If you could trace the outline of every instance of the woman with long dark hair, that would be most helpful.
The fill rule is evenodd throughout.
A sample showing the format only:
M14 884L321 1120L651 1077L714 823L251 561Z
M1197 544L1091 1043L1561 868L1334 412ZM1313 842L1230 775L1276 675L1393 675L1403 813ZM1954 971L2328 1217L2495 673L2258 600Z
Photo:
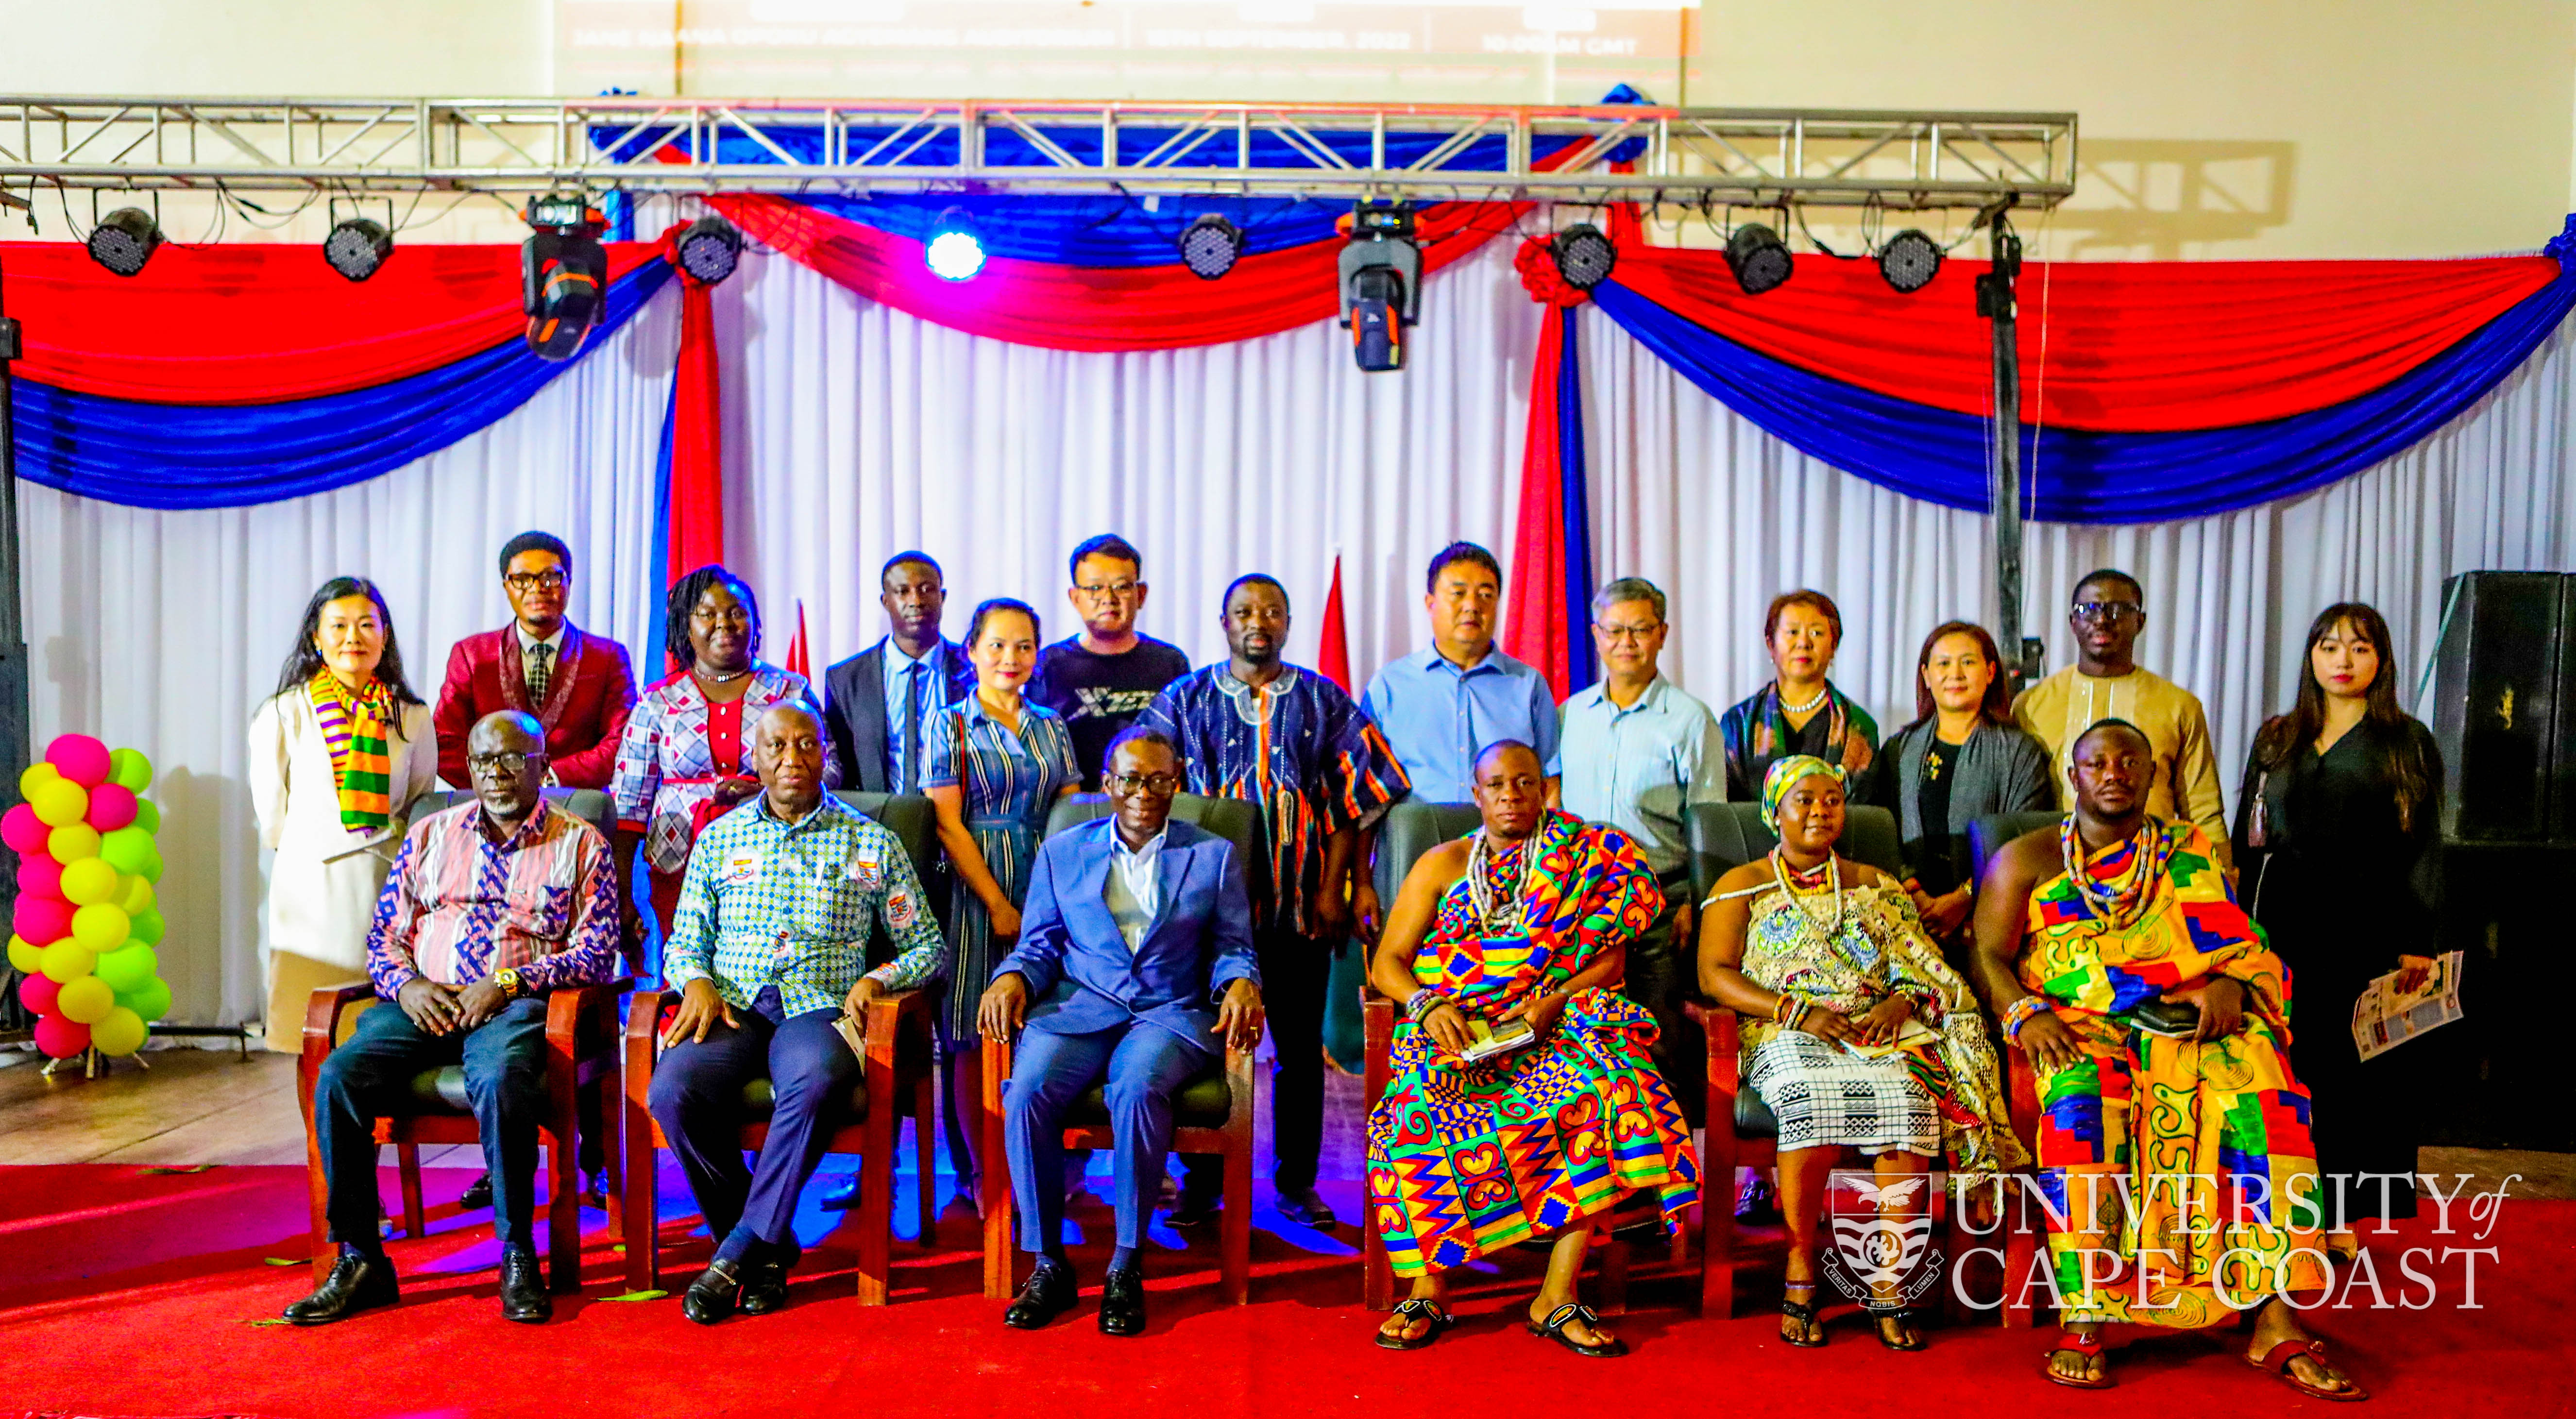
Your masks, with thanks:
M2399 706L2393 648L2385 618L2365 603L2342 603L2326 608L2311 625L2294 708L2262 725L2247 765L2234 832L2240 898L2290 970L2299 1027L2293 1061L2313 1100L2311 1129L2334 1245L2349 1253L2356 1219L2416 1215L2414 1101L2402 1052L2362 1062L2347 1025L2358 996L2373 978L2396 971L2404 984L2418 984L2433 965L2435 919L2417 874L2436 838L2443 770L2431 732ZM2333 1175L2395 1174L2393 1183L2350 1181L2337 1189Z
M249 735L248 775L262 846L273 851L265 902L268 1048L298 1053L307 1000L314 989L364 979L368 929L410 805L436 779L437 763L430 708L408 686L389 610L379 587L365 578L341 576L324 583L311 597L274 691L252 714Z
M756 659L762 632L757 601L746 581L721 566L710 564L689 573L672 586L666 597L665 649L677 670L640 696L625 726L610 791L619 818L615 858L623 874L642 841L658 923L667 934L692 844L702 827L760 791L750 763L750 730L768 709L779 703L798 702L820 717L820 710L806 678Z
M1955 620L1938 625L1925 639L1918 654L1917 718L1883 745L1867 799L1898 815L1909 892L1929 934L1947 946L1962 940L1970 922L1975 885L1966 829L1975 819L1993 814L2049 809L2056 805L2047 747L2014 722L2000 657L1992 636L1977 624Z

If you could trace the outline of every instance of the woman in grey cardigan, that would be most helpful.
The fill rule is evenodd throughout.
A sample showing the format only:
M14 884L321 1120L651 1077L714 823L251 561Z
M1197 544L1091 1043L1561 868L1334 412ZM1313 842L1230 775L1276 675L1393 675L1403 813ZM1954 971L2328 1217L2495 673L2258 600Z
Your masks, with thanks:
M1982 627L1953 620L1938 627L1925 639L1918 657L1917 718L1882 746L1869 798L1898 815L1909 890L1928 930L1946 946L1961 940L1970 921L1975 886L1966 828L1975 818L2000 813L2051 809L2056 805L2047 747L2014 723L1995 641Z

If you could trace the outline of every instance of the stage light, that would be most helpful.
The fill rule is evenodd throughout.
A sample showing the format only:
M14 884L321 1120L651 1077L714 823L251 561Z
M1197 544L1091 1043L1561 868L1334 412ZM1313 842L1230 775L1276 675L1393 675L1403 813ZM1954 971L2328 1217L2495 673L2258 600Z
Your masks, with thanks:
M705 284L719 283L733 274L738 264L743 239L739 230L720 217L705 215L683 229L674 243L678 264L688 275Z
M1338 272L1343 295L1342 325L1353 333L1354 358L1364 372L1402 370L1406 359L1402 329L1418 322L1423 259L1414 237L1414 212L1409 203L1361 202L1338 226L1351 239L1338 256Z
M1199 216L1184 232L1177 243L1183 263L1191 273L1205 280L1215 280L1229 273L1243 253L1246 242L1245 234L1222 215L1211 213Z
M163 238L152 215L138 208L117 209L99 221L87 238L87 248L92 260L115 274L132 277L141 271Z
M326 261L336 272L352 282L363 282L376 273L394 249L392 235L382 224L366 218L352 218L336 223L326 238L323 251Z
M1876 260L1883 277L1895 291L1911 294L1929 284L1937 274L1943 261L1942 249L1928 235L1918 229L1906 229L1887 240L1877 252Z
M602 312L607 281L607 257L596 236L605 224L602 216L577 194L532 199L526 208L529 224L536 229L523 245L523 306L528 319L526 338L532 351L545 360L564 361L576 355Z
M1550 241L1549 252L1560 275L1571 287L1588 292L1610 276L1616 265L1617 255L1614 243L1595 226L1587 223L1576 225L1556 234Z
M1725 258L1741 289L1748 295L1759 295L1785 284L1794 273L1794 263L1788 248L1779 235L1769 227L1758 223L1748 223L1735 228L1727 243Z
M942 212L935 225L925 249L925 259L931 271L944 280L960 282L974 278L986 263L986 253L979 234L963 207L951 207Z

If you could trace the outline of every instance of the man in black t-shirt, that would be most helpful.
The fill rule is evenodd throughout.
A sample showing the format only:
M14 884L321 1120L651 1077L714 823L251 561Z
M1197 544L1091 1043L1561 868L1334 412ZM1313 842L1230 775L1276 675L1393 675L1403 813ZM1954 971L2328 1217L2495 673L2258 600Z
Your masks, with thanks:
M1035 702L1065 719L1086 790L1098 791L1108 744L1145 710L1164 687L1191 672L1189 657L1175 646L1138 633L1134 626L1149 589L1141 578L1141 557L1133 546L1116 535L1100 535L1080 543L1069 560L1073 584L1068 597L1084 625L1081 633L1045 648L1026 693Z

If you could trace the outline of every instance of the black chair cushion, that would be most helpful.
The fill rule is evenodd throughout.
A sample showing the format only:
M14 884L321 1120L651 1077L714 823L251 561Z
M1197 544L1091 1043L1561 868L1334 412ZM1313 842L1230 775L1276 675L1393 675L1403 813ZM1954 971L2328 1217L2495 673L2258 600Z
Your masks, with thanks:
M764 1121L770 1117L774 1109L773 1081L764 1077L749 1081L744 1085L742 1096L746 1121ZM865 1119L868 1106L868 1092L864 1076L852 1079L845 1114L841 1120L844 1124L860 1122Z
M1435 846L1466 837L1481 825L1480 811L1471 803L1437 803L1420 800L1409 800L1395 804L1383 818L1377 854L1375 886L1382 901L1391 905L1412 867Z
M1734 1128L1738 1138L1776 1138L1778 1133L1777 1118L1751 1087L1741 1087L1735 1095Z
M2020 836L2044 828L2053 828L2062 817L2054 811L2025 811L1980 817L1970 822L1968 834L1974 874L1981 880L1987 864L2002 847Z
M1220 1128L1228 1124L1231 1114L1231 1087L1221 1061L1186 1081L1174 1099L1174 1121L1179 1127ZM1107 1127L1110 1123L1103 1087L1095 1086L1078 1097L1066 1111L1063 1122L1070 1127Z
M471 1114L471 1103L466 1091L464 1071L458 1064L421 1071L408 1082L409 1114L461 1116ZM772 1082L766 1077L749 1081L741 1092L746 1121L765 1121L775 1108ZM844 1123L864 1120L869 1096L864 1078L853 1080Z
M935 809L928 797L920 795L898 795L853 791L836 791L834 796L852 812L871 819L891 832L905 848L919 877L927 879L936 866L938 855Z
M1729 870L1767 855L1778 843L1777 835L1762 823L1759 804L1726 802L1690 805L1687 812L1694 894L1704 901L1715 882ZM1846 826L1836 849L1847 859L1873 866L1900 878L1905 874L1898 822L1893 812L1873 805L1853 804L1846 808Z
M613 839L614 807L607 793L594 789L547 787L540 790L545 801L585 821ZM431 790L415 799L406 811L405 830L430 814L474 801L476 795L466 790Z

